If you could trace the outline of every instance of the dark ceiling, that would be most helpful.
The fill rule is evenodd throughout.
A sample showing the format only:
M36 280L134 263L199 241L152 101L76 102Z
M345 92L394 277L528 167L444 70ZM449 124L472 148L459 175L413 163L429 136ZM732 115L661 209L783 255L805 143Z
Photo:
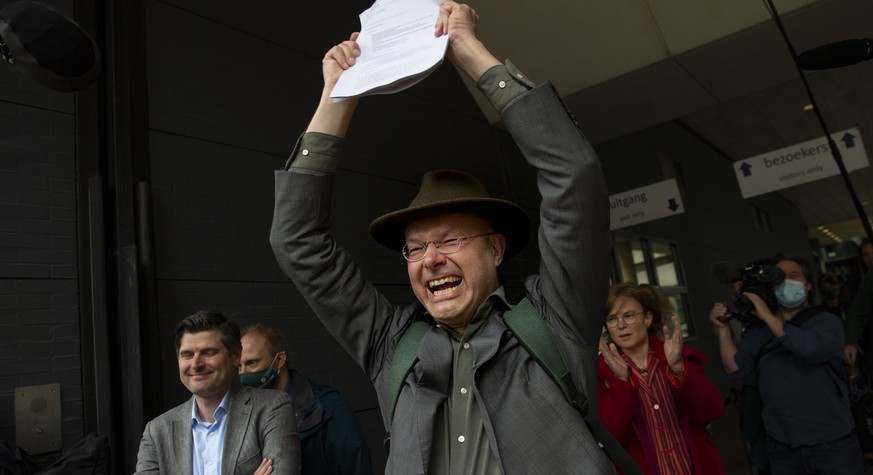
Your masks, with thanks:
M536 3L477 0L469 2L481 15L479 34L499 58L509 57L533 78L553 80L595 144L669 121L679 121L719 150L727 159L735 162L825 136L815 114L802 108L810 102L788 48L764 0L697 0L688 3L671 0L616 0L609 2L586 0L542 0ZM790 40L797 52L847 38L873 38L873 0L776 1L775 6ZM873 60L852 66L805 73L825 122L831 132L858 127L861 142L873 148ZM823 244L836 242L818 229L826 226L838 240L859 240L865 233L842 176L835 176L777 191L800 208L812 237L819 237ZM868 167L849 173L851 181L869 217L873 195L873 169ZM497 120L488 107L482 107L492 120Z

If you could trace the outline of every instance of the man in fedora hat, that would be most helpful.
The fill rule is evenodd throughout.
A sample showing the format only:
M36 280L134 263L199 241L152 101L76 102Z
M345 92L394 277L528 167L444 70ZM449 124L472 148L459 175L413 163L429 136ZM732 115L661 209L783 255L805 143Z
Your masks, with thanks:
M330 233L330 198L341 145L357 103L356 99L333 103L329 95L339 76L360 54L355 35L329 50L323 60L324 89L317 110L285 168L276 172L276 197L271 243L278 260L321 321L373 380L384 415L394 412L387 428L391 437L386 474L432 473L447 474L615 473L612 465L597 443L579 412L569 404L560 387L508 329L503 317L510 308L497 275L497 266L523 249L531 232L527 214L513 203L490 197L480 181L462 172L441 170L425 174L420 190L409 207L377 218L369 227L374 240L403 254L417 303L395 306L372 285ZM596 155L550 83L536 86L508 62L502 65L476 37L477 14L468 6L446 1L441 5L435 35L449 34L448 58L474 81L499 112L529 164L536 168L542 199L538 237L541 257L540 274L526 279L526 297L549 328L580 392L596 395L596 354L601 324L600 314L607 294L610 247L607 192ZM429 325L416 348L417 359L404 379L395 405L387 389L390 369L401 338L416 320ZM596 401L589 401L589 412L596 414Z

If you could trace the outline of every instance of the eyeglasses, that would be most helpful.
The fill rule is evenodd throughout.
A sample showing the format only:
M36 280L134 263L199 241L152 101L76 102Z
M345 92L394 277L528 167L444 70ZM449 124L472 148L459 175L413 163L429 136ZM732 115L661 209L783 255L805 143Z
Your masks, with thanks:
M634 324L637 320L638 316L647 312L640 311L635 312L627 312L621 315L612 315L607 317L605 321L607 326L611 328L617 327L621 318L626 324L630 325Z
M453 238L446 239L442 241L430 241L425 243L411 242L405 244L401 251L403 256L407 261L414 262L422 260L425 256L428 244L433 244L435 249L442 254L451 254L459 251L462 244L472 239L497 234L496 231L482 234L470 236Z

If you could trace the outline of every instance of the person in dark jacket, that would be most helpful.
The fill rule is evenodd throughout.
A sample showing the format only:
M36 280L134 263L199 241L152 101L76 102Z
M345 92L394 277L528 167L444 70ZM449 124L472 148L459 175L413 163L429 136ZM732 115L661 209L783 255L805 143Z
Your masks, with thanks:
M756 372L762 405L763 424L768 438L768 456L771 474L861 475L865 472L861 449L854 431L854 421L851 413L843 351L845 340L842 323L838 317L809 305L809 294L812 288L813 272L808 262L800 258L776 256L772 263L784 273L785 279L772 287L776 302L772 309L758 293L742 292L754 305L754 316L763 323L748 328L737 346L723 316L712 314L710 318L719 341L720 356L725 370L731 379L740 380Z
M242 384L255 387L282 390L291 397L299 431L302 456L302 475L369 475L373 473L369 448L352 409L338 391L328 385L320 384L303 374L288 367L286 347L284 337L275 329L257 323L242 330L242 353L239 371Z

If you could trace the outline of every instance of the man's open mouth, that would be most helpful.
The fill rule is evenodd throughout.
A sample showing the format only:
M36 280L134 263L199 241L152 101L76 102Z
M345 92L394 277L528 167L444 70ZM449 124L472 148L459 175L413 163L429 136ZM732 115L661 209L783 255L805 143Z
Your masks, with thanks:
M449 276L427 282L428 289L436 296L447 293L459 285L462 279L456 276Z

